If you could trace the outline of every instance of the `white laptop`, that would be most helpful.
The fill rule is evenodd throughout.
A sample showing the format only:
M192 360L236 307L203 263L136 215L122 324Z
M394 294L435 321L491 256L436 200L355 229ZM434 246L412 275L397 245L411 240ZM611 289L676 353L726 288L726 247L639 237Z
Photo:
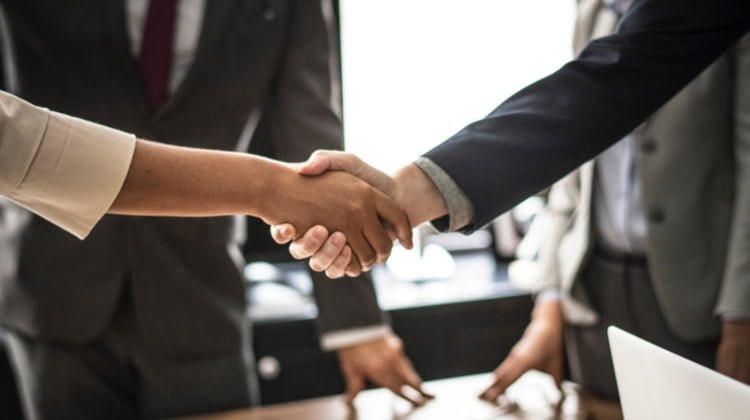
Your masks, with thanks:
M714 420L750 419L750 386L746 385L663 349L615 327L609 326L608 333L619 392L625 420L662 420L669 419L692 420Z

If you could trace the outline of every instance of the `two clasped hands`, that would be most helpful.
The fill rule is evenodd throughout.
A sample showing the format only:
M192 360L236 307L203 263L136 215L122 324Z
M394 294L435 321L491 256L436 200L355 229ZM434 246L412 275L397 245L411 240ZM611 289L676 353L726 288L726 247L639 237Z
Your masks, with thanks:
M384 263L389 257L393 242L397 239L407 250L412 247L411 228L424 222L448 214L442 197L432 182L422 170L412 164L400 169L392 177L372 167L354 155L335 151L318 151L312 155L308 161L295 166L299 174L311 178L337 174L343 178L357 177L372 188L373 201L364 200L354 196L341 196L338 189L325 192L321 196L319 202L310 205L330 204L336 202L352 214L330 213L330 220L319 219L314 223L307 221L301 227L295 222L278 220L282 223L271 223L271 235L278 244L291 242L290 253L297 259L310 258L309 264L313 270L326 273L328 277L356 276L371 269L375 264ZM339 221L332 218L344 218Z

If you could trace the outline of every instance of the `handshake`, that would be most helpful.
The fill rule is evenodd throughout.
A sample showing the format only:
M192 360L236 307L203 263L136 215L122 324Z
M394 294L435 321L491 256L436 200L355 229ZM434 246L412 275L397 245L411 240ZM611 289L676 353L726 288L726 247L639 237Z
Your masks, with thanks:
M288 166L299 174L293 183L280 185L288 194L265 213L274 217L262 217L265 222L271 225L271 235L278 244L290 243L290 254L297 259L310 258L310 267L316 271L324 271L328 277L357 276L388 259L394 241L398 240L407 250L412 247L412 227L448 213L445 204L434 183L414 163L401 169L392 177L370 166L352 154L334 151L317 151L306 162Z

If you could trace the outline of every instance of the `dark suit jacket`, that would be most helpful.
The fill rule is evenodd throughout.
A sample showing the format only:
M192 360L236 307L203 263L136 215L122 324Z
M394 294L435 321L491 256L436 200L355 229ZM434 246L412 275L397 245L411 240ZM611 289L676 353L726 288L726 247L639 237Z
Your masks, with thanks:
M718 315L750 315L750 264L750 88L750 35L746 35L635 130L640 140L635 156L642 203L647 222L646 251L651 285L661 313L673 334L689 343L712 339L719 336L721 325ZM581 281L596 243L594 212L597 161L593 159L552 186L548 198L548 209L538 221L546 233L539 252L535 289L556 288L560 290L563 313L567 322L576 325L590 325L597 322L602 299L593 300ZM575 46L580 50L589 40L613 32L618 19L600 0L581 0L579 4Z
M502 104L485 118L470 125L425 155L447 172L467 195L474 207L474 217L466 231L479 228L529 195L543 188L602 151L633 129L696 76L750 28L750 3L746 0L635 0L620 25L617 34L593 41L576 58L551 75L520 91Z
M332 37L318 1L296 0L208 0L195 60L181 86L156 113L149 110L135 60L130 51L123 0L83 0L64 5L54 0L5 0L5 5L13 30L21 76L21 96L36 104L134 133L141 137L187 146L235 150L250 115L259 116L276 158L301 161L318 148L342 148L341 126L332 89ZM138 324L144 340L156 350L167 354L184 355L238 351L247 331L239 246L241 241L232 218L150 218L106 216L84 241L79 241L40 219L35 219L23 236L18 277L1 284L0 317L7 326L46 339L82 342L93 339L105 329L122 294L132 292ZM324 330L382 323L371 282L357 281L324 286L318 292ZM362 298L358 305L343 305L337 313L328 306L351 300L355 296Z

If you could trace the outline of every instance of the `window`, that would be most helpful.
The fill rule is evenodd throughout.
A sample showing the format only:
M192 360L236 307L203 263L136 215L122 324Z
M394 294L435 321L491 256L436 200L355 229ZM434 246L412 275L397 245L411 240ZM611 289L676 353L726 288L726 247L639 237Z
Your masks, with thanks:
M347 148L382 170L390 172L408 163L470 122L483 117L518 89L552 72L571 57L571 44L575 2L571 0L340 0L344 121Z

